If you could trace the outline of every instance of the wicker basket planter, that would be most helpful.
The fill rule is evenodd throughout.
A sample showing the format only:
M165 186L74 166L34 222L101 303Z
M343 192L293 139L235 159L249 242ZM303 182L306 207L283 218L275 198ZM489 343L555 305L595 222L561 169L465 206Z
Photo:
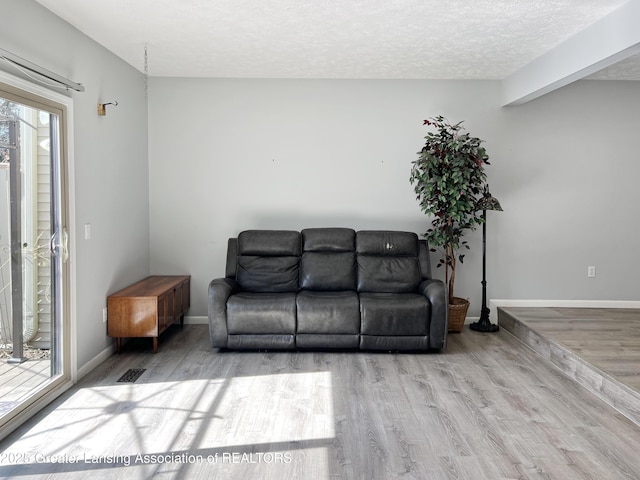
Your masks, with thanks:
M453 303L449 304L448 332L460 333L463 328L470 303L468 300L457 297L453 297Z

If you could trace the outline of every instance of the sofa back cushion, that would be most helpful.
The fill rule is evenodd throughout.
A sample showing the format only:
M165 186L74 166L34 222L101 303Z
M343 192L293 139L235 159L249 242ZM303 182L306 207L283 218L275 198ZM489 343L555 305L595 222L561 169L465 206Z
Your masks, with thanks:
M299 266L301 247L300 233L295 231L275 230L250 230L239 233L237 247L237 264L236 279L241 290L249 292L296 292L298 288Z
M357 277L357 292L404 293L416 292L422 278L421 274L419 258L420 249L418 236L411 232L385 231L359 231L356 235Z
M304 290L321 291L339 291L356 290L355 236L355 231L347 228L314 228L302 230L302 255L300 267L300 288Z

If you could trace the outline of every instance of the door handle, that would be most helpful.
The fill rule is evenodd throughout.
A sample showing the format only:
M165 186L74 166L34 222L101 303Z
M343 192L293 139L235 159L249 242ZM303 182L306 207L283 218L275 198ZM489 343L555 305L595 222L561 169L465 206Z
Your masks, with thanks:
M50 250L52 255L56 256L61 257L63 262L67 262L69 257L68 244L69 238L67 230L63 227L60 232L54 232L50 240ZM58 240L59 236L61 238Z
M69 236L66 228L62 226L62 259L65 264L68 261L69 253L68 245L69 241Z

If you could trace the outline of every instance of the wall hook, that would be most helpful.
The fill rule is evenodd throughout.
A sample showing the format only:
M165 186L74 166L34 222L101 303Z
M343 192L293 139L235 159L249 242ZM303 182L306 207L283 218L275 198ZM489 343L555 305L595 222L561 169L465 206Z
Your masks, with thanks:
M106 114L106 106L109 105L117 106L119 102L115 101L113 102L103 103L99 103L97 107L98 115L101 116L105 116Z

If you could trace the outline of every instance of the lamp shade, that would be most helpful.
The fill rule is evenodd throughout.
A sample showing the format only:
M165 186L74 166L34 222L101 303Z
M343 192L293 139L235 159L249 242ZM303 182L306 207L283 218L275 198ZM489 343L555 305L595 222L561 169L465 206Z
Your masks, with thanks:
M503 210L498 200L490 194L488 186L485 186L483 196L477 201L476 206L476 210L486 210L501 211Z

